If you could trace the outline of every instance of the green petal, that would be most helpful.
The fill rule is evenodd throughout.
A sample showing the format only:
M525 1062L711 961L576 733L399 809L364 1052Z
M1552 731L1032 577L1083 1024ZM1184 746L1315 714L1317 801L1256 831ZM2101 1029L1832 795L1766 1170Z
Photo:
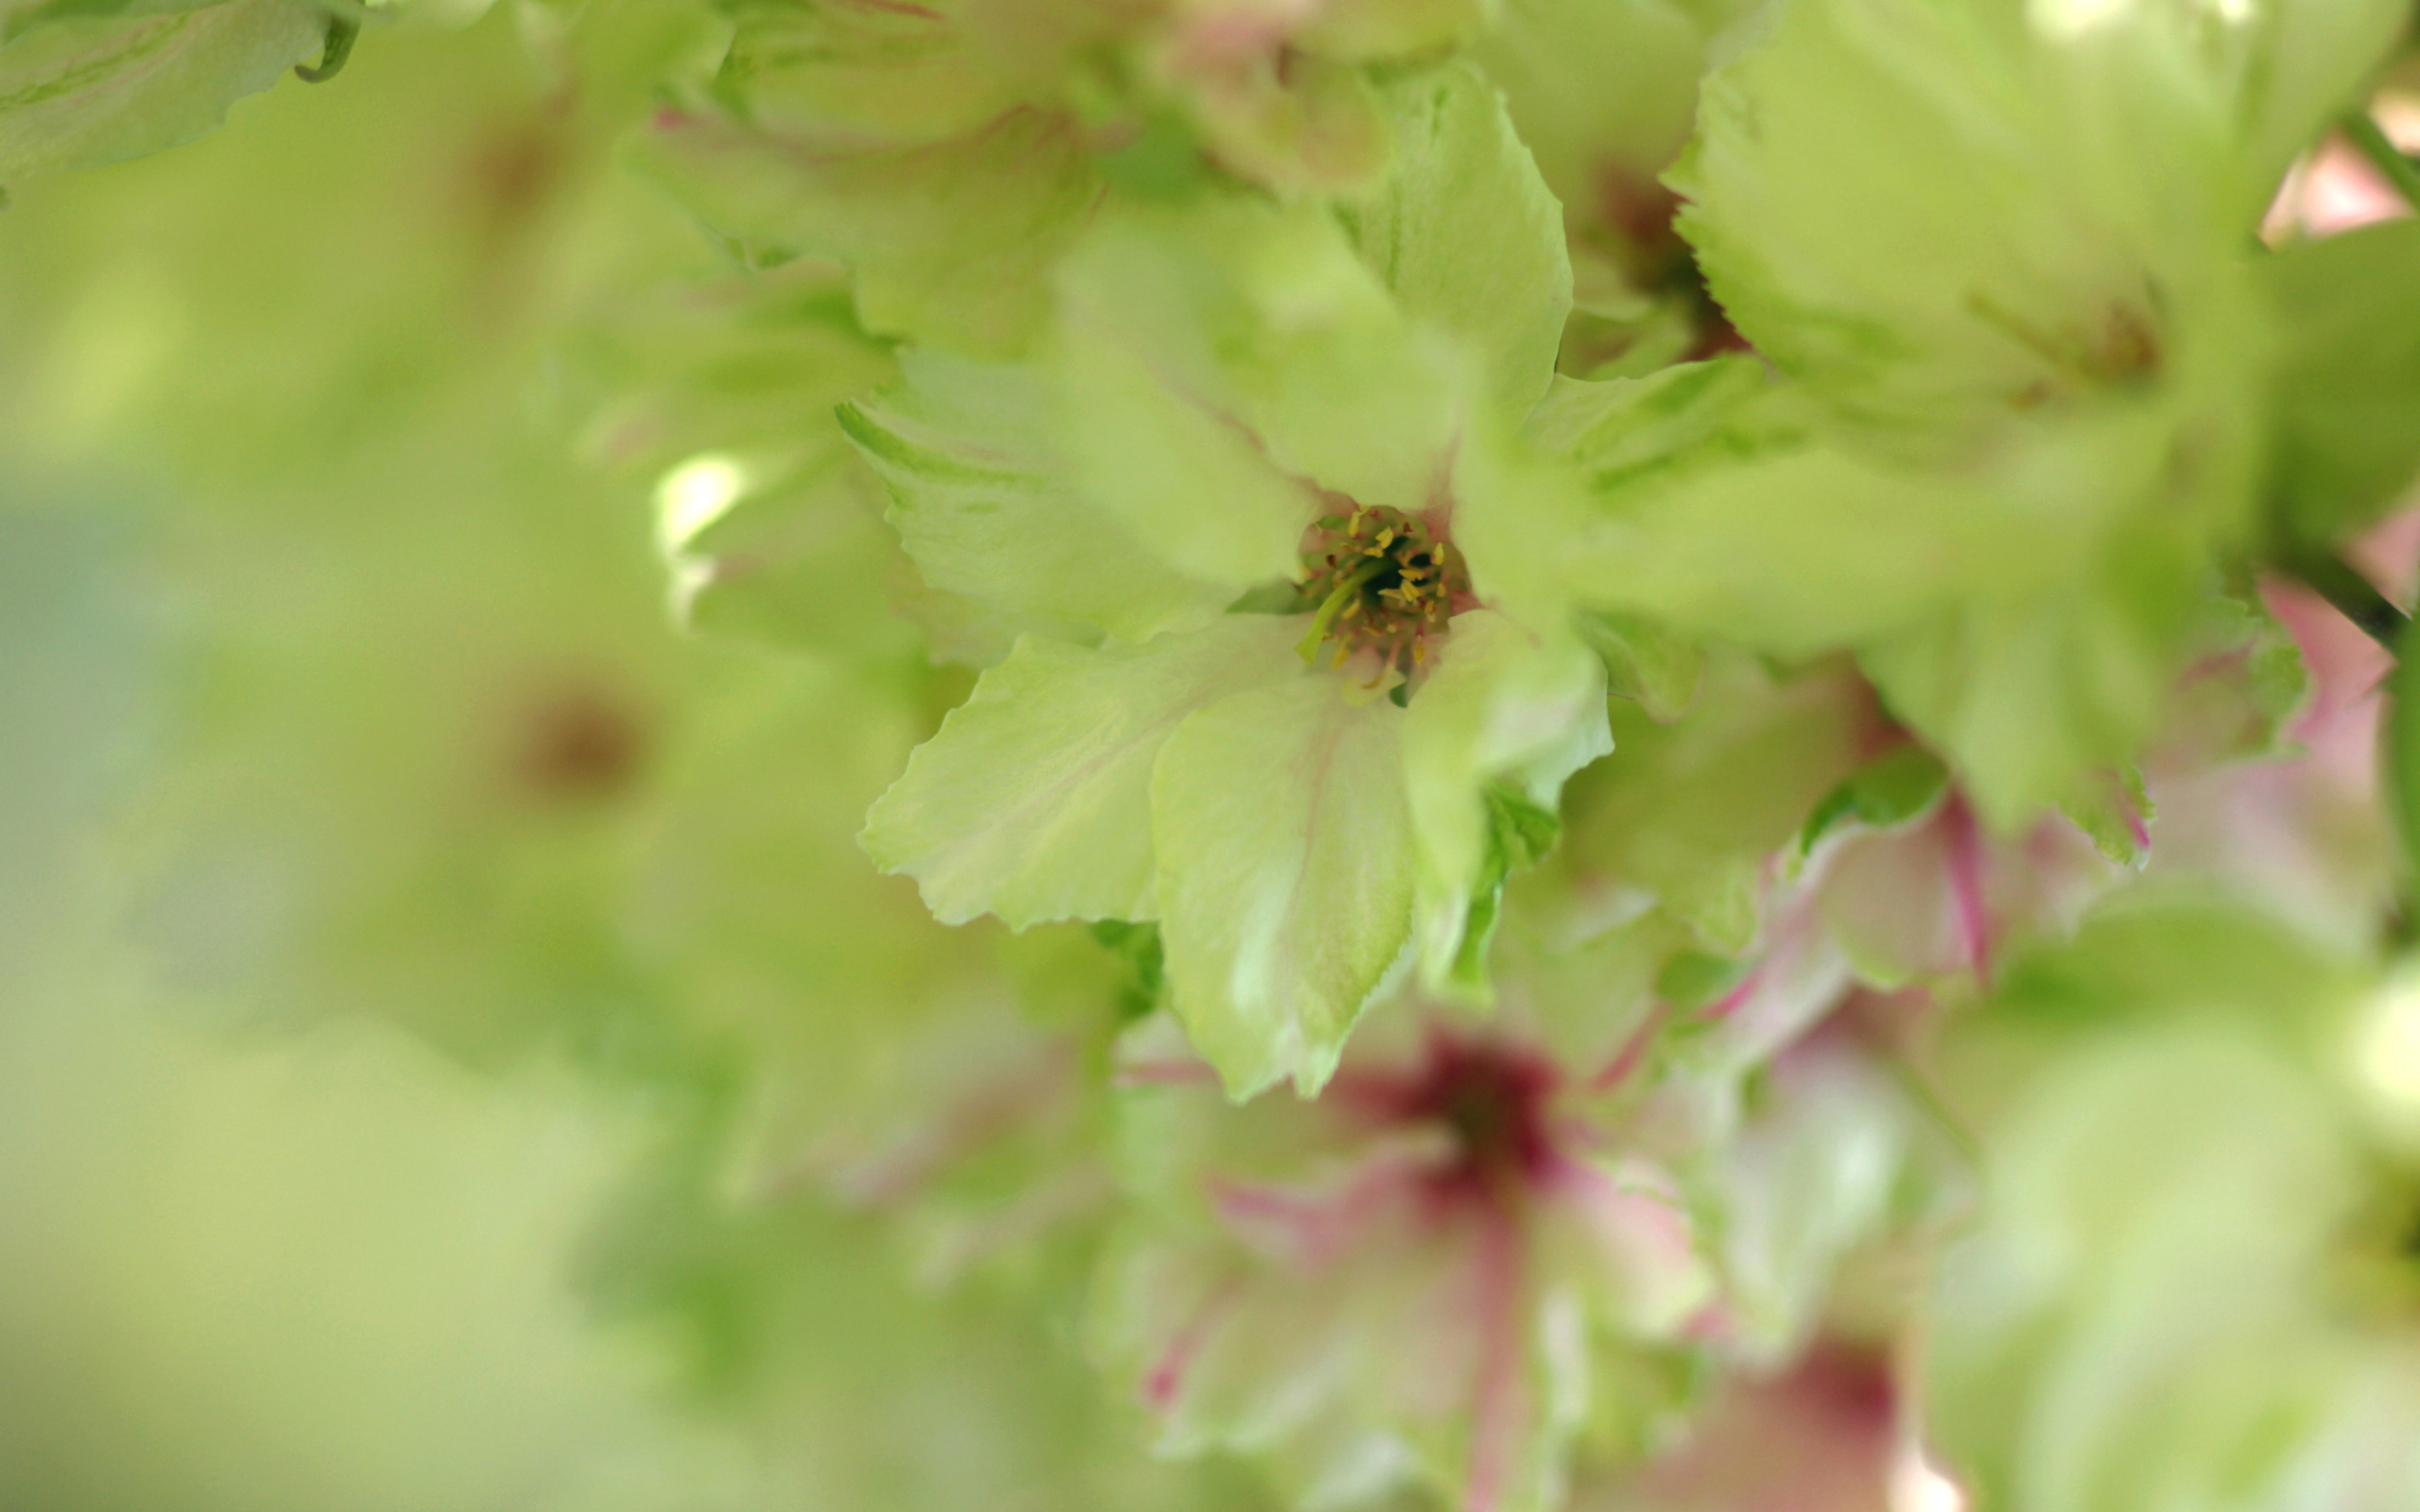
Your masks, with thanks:
M1517 773L1523 797L1548 816L1568 775L1612 749L1600 667L1576 640L1545 640L1500 613L1480 609L1456 616L1432 673L1409 700L1402 731L1405 786L1419 860L1423 970L1433 984L1443 981L1461 945L1463 924L1487 860L1489 807L1482 790L1493 779Z
M1221 67L1205 77L1177 79L1208 154L1234 176L1288 196L1309 196L1367 188L1384 171L1390 157L1385 117L1365 70L1331 59L1292 52L1282 74L1273 66Z
M1306 673L1225 699L1188 717L1166 746L1151 782L1152 832L1162 924L1175 1008L1198 1051L1218 1070L1231 1096L1240 1099L1289 1075L1304 1095L1314 1094L1333 1072L1348 1031L1406 954L1418 865L1403 777L1404 712L1384 699L1350 700L1339 677Z
M910 628L890 612L890 592L895 571L905 570L875 512L875 488L835 437L820 446L803 446L793 455L758 458L704 453L666 472L656 493L657 543L669 574L674 616L687 630L775 645L858 655L913 644Z
M328 12L300 0L233 0L225 5L131 18L58 20L0 45L0 181L131 158L177 145L216 128L234 100L268 88L288 68L317 55L327 30Z
M889 592L906 567L879 517L882 490L826 417L837 402L894 373L890 352L856 329L839 270L796 264L788 268L623 302L607 327L588 333L572 350L580 387L603 392L583 431L583 451L606 466L654 476L657 544L670 573L674 611L687 628L792 647L856 654L882 647L908 648L913 632L890 611Z
M1637 703L1650 717L1662 724L1682 718L1694 699L1706 662L1702 645L1638 617L1604 611L1583 611L1575 618L1575 628L1605 664L1610 694Z
M2130 765L2089 782L2060 803L2061 812L2089 838L2101 855L2116 865L2137 868L2146 864L2150 854L2149 830L2156 812L2140 771Z
M1081 627L1127 642L1205 624L1236 595L1226 587L1185 576L1136 541L1122 517L1097 507L1074 487L1071 465L1050 439L1048 397L1028 369L976 364L930 351L903 352L904 381L869 402L840 406L841 425L891 491L890 521L927 583L1043 625Z
M1878 470L1838 449L1809 447L1781 452L1645 490L1567 546L1564 557L1576 596L1597 606L1642 613L1700 634L1786 655L1807 655L1893 631L1960 593L2025 565L2030 554L2061 550L1992 496L1934 475Z
M991 912L1016 928L1059 919L1155 919L1151 779L1154 762L1187 715L1232 693L1303 670L1292 647L1301 627L1290 619L1237 615L1184 636L1165 637L1139 647L1089 649L1026 637L1004 662L984 672L973 695L911 758L904 776L872 807L861 843L879 867L915 876L934 915L953 924Z
M2266 0L2243 25L2232 92L2238 106L2243 168L2239 178L2247 210L2256 215L2266 206L2292 159L2308 148L2333 117L2357 104L2410 23L2410 8L2395 0Z
M1187 573L1242 589L1294 573L1304 526L1335 506L1320 490L1337 490L1363 504L1417 508L1427 503L1459 421L1450 359L1415 339L1332 218L1308 208L1287 211L1230 198L1171 211L1107 215L1061 270L1062 319L1053 357L1067 446L1086 491L1123 517L1141 539Z
M1382 95L1398 143L1395 168L1378 193L1339 207L1357 249L1410 315L1447 329L1480 355L1486 391L1516 417L1536 403L1550 378L1571 301L1571 272L1559 207L1512 128L1500 96L1474 66L1460 63L1396 81Z
M1904 746L1865 765L1847 778L1817 804L1799 833L1795 850L1804 858L1835 831L1851 823L1879 830L1897 829L1931 813L1947 789L1949 774L1938 757L1917 746Z
M2144 530L2130 549L2118 549L2085 583L2037 593L1963 601L1911 629L1867 644L1859 660L1893 713L1953 761L1979 813L1993 829L2009 834L2077 789L2086 774L2132 763L2150 734L2207 586L2199 553Z
M2260 278L2277 309L2283 347L2273 405L2272 498L2299 537L2323 543L2340 540L2390 509L2420 470L2420 221L2402 220L2364 228L2317 242L2285 248L2257 265Z
M973 131L1048 86L1046 78L1019 77L1025 72L969 26L978 7L942 2L908 6L753 6L741 10L717 82L723 93L744 100L751 124L776 133L829 131L873 139L939 140Z
M1761 662L1735 652L1713 655L1699 699L1688 717L1668 726L1653 723L1642 709L1614 705L1616 751L1575 780L1566 798L1566 839L1559 861L1601 893L1644 892L1687 922L1706 947L1726 954L1747 948L1756 929L1759 882L1769 857L1787 844L1825 792L1850 773L1865 716L1852 679L1839 672L1813 673L1782 682Z
M984 355L1012 355L1037 334L1048 307L1046 273L1098 202L1100 186L1072 122L1039 110L1011 111L976 130L941 140L896 143L852 136L775 136L699 113L668 116L635 146L635 163L762 266L806 255L831 257L851 267L860 318L868 330Z
M1461 40L1492 19L1495 0L1331 0L1310 10L1310 19L1296 39L1305 50L1356 60L1379 60L1432 52Z
M1512 120L1536 158L1547 184L1579 224L1594 222L1608 215L1608 180L1646 188L1687 141L1694 119L1699 77L1705 71L1707 40L1742 7L1730 0L1506 0L1500 21L1474 46L1474 54L1505 94Z
M1782 9L1768 39L1706 81L1698 142L1670 180L1692 203L1680 220L1715 293L1741 332L1786 373L1809 380L1842 418L1877 432L1917 426L1948 455L1987 438L2021 413L2082 396L2114 397L2150 382L2169 383L2204 360L2239 369L2257 348L2233 352L2237 268L2275 178L2245 170L2231 112L2257 91L2263 58L2241 22L2192 6L1940 7L1910 0L1804 0Z

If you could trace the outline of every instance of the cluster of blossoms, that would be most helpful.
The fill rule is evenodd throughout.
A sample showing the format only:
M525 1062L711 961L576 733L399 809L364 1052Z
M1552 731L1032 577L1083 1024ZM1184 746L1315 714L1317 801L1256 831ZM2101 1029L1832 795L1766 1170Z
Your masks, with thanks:
M1098 1435L1248 1463L1287 1505L1762 1512L2403 1507L2420 1497L2420 1007L2386 833L2420 825L2420 701L2395 700L2376 759L2409 541L2390 518L2420 467L2419 176L2389 140L2409 9L2398 0L766 0L667 5L616 58L648 103L622 154L712 233L722 273L580 321L590 460L654 480L657 546L686 626L791 660L649 674L690 716L664 793L635 773L619 707L578 681L531 697L511 767L528 802L623 805L579 913L647 991L669 1078L719 1091L616 1260L644 1293L763 1214L806 1200L880 1215L929 1283L1057 1315L1105 1392ZM0 180L142 152L187 137L291 65L340 63L361 24L300 0L0 10ZM576 76L589 16L532 4L527 29ZM480 1000L528 985L483 940Z

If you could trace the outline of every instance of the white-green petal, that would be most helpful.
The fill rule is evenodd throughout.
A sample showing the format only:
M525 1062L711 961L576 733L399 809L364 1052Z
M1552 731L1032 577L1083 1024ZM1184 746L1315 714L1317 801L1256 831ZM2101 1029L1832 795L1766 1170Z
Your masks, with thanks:
M1150 919L1155 917L1151 783L1152 765L1185 716L1230 694L1304 670L1292 647L1301 625L1291 618L1233 615L1189 634L1159 638L1141 646L1088 648L1026 636L1005 662L984 672L973 695L911 758L904 776L873 806L860 842L879 867L916 877L928 908L944 922L959 923L990 912L1014 927L1064 919Z
M1253 206L1219 203L1181 215L1132 215L1108 218L1069 256L1060 272L1061 307L1051 362L1067 449L1081 486L1166 559L1236 591L1294 572L1303 529L1322 510L1316 489L1270 457L1246 382L1255 375L1236 372L1270 343L1263 309L1268 291L1253 287L1244 262L1257 254L1269 261L1275 244L1306 244L1316 259L1320 227ZM1320 300L1317 286L1302 291L1305 302Z
M1421 509L1439 492L1474 378L1449 338L1413 330L1351 247L1336 219L1312 206L1284 210L1236 199L1208 199L1179 209L1107 215L1061 269L1061 318L1053 356L1066 445L1086 492L1125 517L1139 538L1187 573L1242 589L1295 571L1303 528L1344 495L1360 504Z
M1405 787L1419 865L1423 971L1440 976L1454 959L1473 890L1480 882L1488 840L1483 783L1516 773L1532 799L1549 809L1569 773L1612 749L1601 665L1582 645L1568 637L1543 638L1499 612L1478 609L1455 617L1432 673L1409 702L1403 725Z
M2245 211L2253 215L2265 208L2292 158L2311 146L2331 118L2356 103L2409 22L2410 7L2397 0L2266 0L2238 23L2248 35L2237 87L2243 161L2239 182ZM2222 15L2246 9L2212 2L2207 8Z
M234 100L268 88L290 67L317 56L327 34L330 12L302 0L232 0L226 4L164 13L52 21L0 45L0 182L41 173L95 165L157 151L216 129Z
M1404 712L1383 698L1353 699L1346 680L1330 673L1308 673L1236 696L1188 716L1162 753L1150 788L1161 921L1175 1009L1197 1050L1218 1070L1230 1095L1240 1099L1289 1075L1304 1095L1315 1093L1333 1072L1351 1025L1406 956L1417 864L1401 767Z
M2171 26L2180 6L1940 6L1918 0L1790 0L1762 43L1708 77L1696 143L1670 180L1691 202L1680 220L1717 297L1743 334L1786 373L1807 380L1841 418L1955 455L2023 414L2083 393L2114 398L2149 380L2167 381L2203 356L2176 350L2232 318L2203 308L2231 299L2230 276L2255 229L2230 190L2237 151L2226 94L2199 44L2217 23L2204 15Z
M1395 80L1382 94L1396 138L1395 169L1374 195L1339 206L1358 252L1414 318L1430 320L1468 344L1481 361L1485 392L1515 417L1536 402L1550 379L1571 301L1571 272L1560 208L1512 127L1497 91L1467 61Z
M2187 636L2208 587L2198 552L2144 530L2080 584L2022 594L1976 596L1945 608L1937 616L1863 646L1858 661L1895 715L1955 763L1978 812L1994 830L2014 833L2041 809L2063 800L2087 772L2122 765L2138 756L2179 665Z
M1136 541L1122 517L1097 506L1074 486L1072 466L1051 440L1049 397L1029 369L977 363L927 350L902 352L903 381L871 401L840 406L840 424L891 492L890 521L927 583L1045 625L1076 626L1120 640L1139 641L1165 630L1197 627L1217 616L1235 596L1233 590L1187 576Z
M764 266L803 255L832 257L850 267L859 318L867 330L985 355L1014 355L1027 349L1047 317L1049 270L1100 200L1101 184L1071 123L1036 109L1005 112L988 126L940 141L895 143L847 132L785 135L700 115L679 115L649 131L632 146L633 163Z

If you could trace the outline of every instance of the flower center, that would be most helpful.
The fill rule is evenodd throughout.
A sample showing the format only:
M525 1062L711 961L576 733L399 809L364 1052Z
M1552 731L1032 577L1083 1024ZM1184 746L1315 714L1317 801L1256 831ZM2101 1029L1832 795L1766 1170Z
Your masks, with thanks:
M1442 1125L1454 1137L1454 1159L1442 1174L1449 1184L1490 1190L1535 1177L1553 1163L1555 1156L1547 1112L1558 1078L1553 1068L1542 1059L1500 1044L1441 1034L1432 1039L1426 1059L1405 1090L1399 1116Z
M1304 557L1303 601L1313 608L1313 623L1300 648L1305 660L1317 665L1322 646L1329 647L1330 665L1340 665L1366 649L1375 653L1379 662L1374 683L1392 668L1408 678L1428 659L1431 640L1443 635L1453 613L1471 600L1468 574L1453 546L1426 521L1392 507L1357 506L1349 515L1329 516L1314 524Z

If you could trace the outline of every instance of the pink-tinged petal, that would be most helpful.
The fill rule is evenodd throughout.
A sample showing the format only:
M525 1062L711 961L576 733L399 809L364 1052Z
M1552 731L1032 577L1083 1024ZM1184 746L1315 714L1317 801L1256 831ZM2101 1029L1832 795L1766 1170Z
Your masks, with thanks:
M821 1154L808 1156L787 1180L777 1179L776 1186L818 1175L836 1200L852 1207L879 1208L894 1205L926 1187L946 1169L1017 1127L1046 1115L1075 1091L1073 1053L1063 1044L1054 1044L1026 1062L960 1088L929 1116L900 1128L875 1152L854 1158Z
M2289 730L2307 754L2298 758L2160 774L2162 848L2153 869L2217 879L2284 911L2320 936L2356 943L2392 884L2392 859L2377 804L2378 682L2392 662L2385 651L2319 597L2294 586L2273 582L2262 585L2267 608L2292 634L2311 677L2312 698ZM2420 510L2386 521L2350 554L2367 570L2397 550L2420 554Z
M1473 1268L1473 1314L1479 1320L1480 1349L1472 1403L1473 1439L1462 1512L1496 1512L1511 1476L1515 1446L1526 1406L1521 1379L1523 1237L1517 1222L1499 1205L1490 1205L1480 1217Z
M1865 981L1890 987L1973 970L1977 942L1989 936L1983 896L1981 846L1969 813L1963 852L1949 803L1937 814L1910 830L1854 834L1832 851L1817 888L1817 904L1827 931Z
M1895 1443L1895 1394L1887 1363L1876 1352L1834 1344L1816 1349L1791 1372L1768 1382L1739 1380L1724 1390L1686 1440L1642 1469L1604 1487L1607 1497L1582 1496L1582 1509L1645 1503L1671 1512L1876 1512L1894 1503L1891 1492Z
M1992 919L1984 896L1982 845L1977 819L1962 795L1953 793L1945 806L1940 821L1945 830L1950 886L1965 964L1979 980L1988 980L1993 940Z
M2273 243L2289 239L2297 228L2313 236L2329 236L2380 221L2410 216L2413 210L2360 154L2341 137L2331 137L2290 172L2264 220L2261 233ZM2389 95L2372 102L2371 114L2389 140L2404 152L2420 151L2420 104L2405 97Z
M1645 1334L1672 1334L1704 1305L1713 1281L1681 1201L1650 1169L1634 1162L1620 1165L1614 1174L1591 1162L1574 1160L1557 1165L1548 1189L1554 1214L1576 1229L1588 1266L1615 1318Z
M1356 1247L1373 1224L1392 1206L1417 1198L1428 1162L1407 1151L1388 1151L1373 1157L1336 1192L1312 1195L1284 1188L1212 1177L1204 1185L1216 1212L1231 1232L1263 1256L1306 1269L1321 1269L1334 1264Z
M1851 982L1850 965L1835 942L1820 909L1821 894L1809 888L1776 907L1765 954L1744 980L1708 1013L1719 1022L1734 1055L1746 1063L1765 1059L1791 1042L1821 1018Z

